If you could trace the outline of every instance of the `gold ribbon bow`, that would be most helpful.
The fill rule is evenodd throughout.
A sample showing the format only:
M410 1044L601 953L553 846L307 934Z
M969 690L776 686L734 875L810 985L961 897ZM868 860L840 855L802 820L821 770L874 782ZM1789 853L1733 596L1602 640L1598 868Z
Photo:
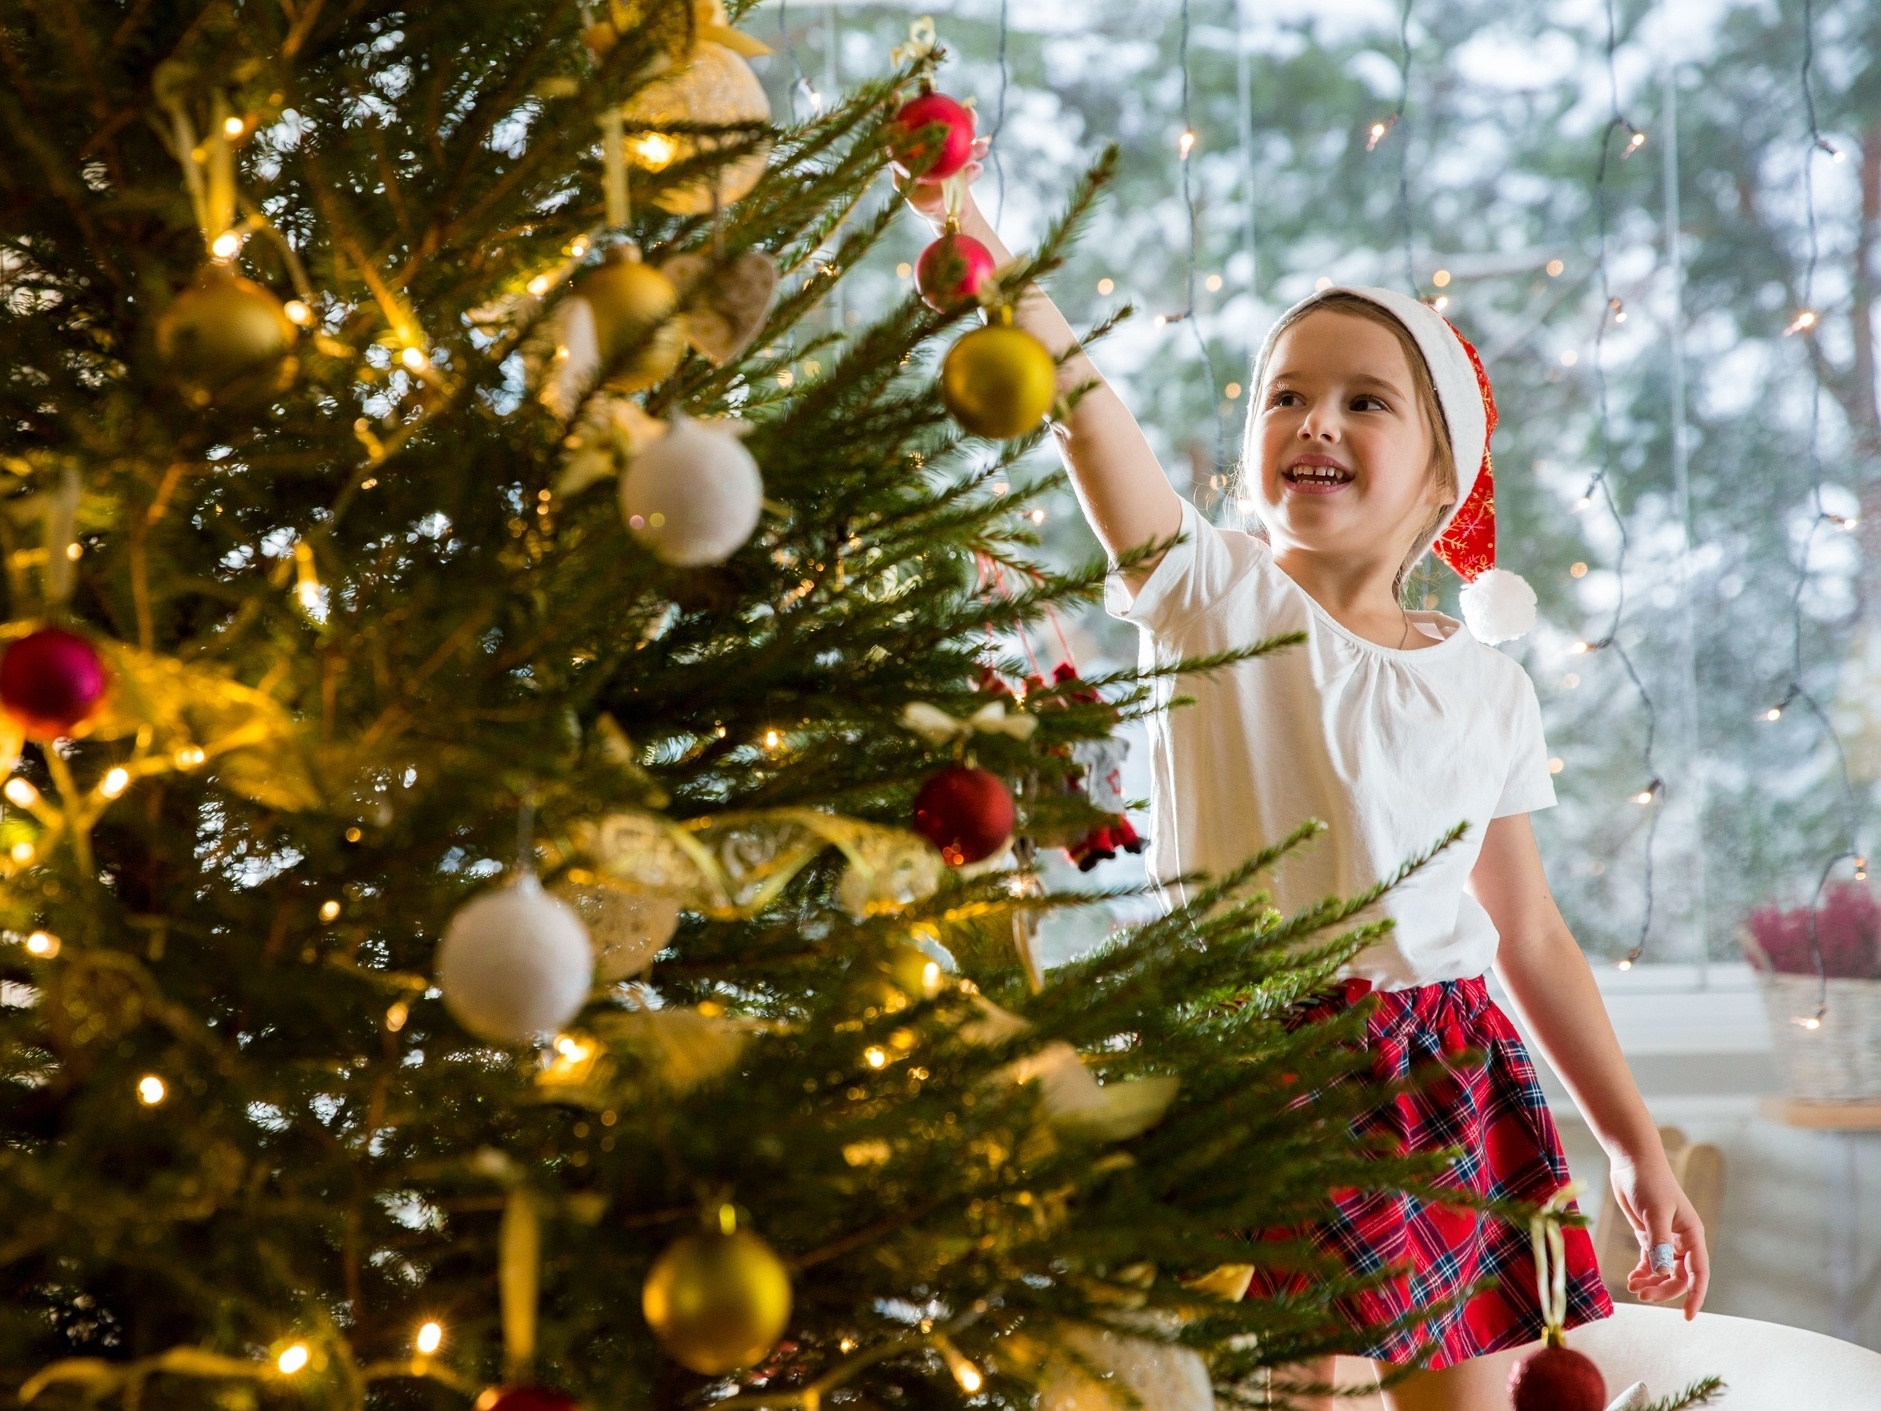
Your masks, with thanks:
M1037 717L1023 712L1008 714L1003 701L993 700L962 720L930 704L919 702L910 703L904 709L899 722L907 729L936 745L944 745L955 739L970 737L973 733L1004 734L1018 741L1028 740L1038 725Z
M922 16L911 22L908 41L891 49L890 58L892 64L899 66L905 63L929 60L938 46L936 27L932 16Z
M774 52L766 44L732 27L721 0L694 0L695 33L700 41L716 43L746 58L768 55Z

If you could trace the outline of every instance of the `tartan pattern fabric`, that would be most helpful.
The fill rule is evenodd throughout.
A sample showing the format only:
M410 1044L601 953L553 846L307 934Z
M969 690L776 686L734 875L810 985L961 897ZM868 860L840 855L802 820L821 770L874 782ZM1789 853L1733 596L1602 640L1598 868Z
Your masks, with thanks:
M1402 1078L1432 1062L1443 1062L1449 1074L1420 1092L1404 1094L1354 1123L1360 1133L1394 1138L1411 1153L1457 1149L1446 1182L1481 1196L1540 1204L1569 1180L1567 1165L1529 1055L1506 1015L1490 1000L1482 978L1376 993L1365 1031L1375 1074L1382 1079ZM1543 1330L1529 1230L1477 1211L1445 1207L1396 1192L1333 1192L1334 1215L1303 1232L1317 1248L1357 1275L1394 1270L1389 1280L1341 1303L1340 1310L1357 1329L1391 1322L1468 1294L1467 1299L1397 1329L1353 1353L1385 1362L1438 1368L1539 1339ZM1565 1229L1568 1266L1568 1327L1606 1317L1613 1312L1586 1228ZM1352 979L1334 995L1303 1009L1294 1024L1312 1023L1364 998L1369 983ZM1289 1277L1261 1271L1253 1291L1283 1292ZM1485 1055L1480 1065L1456 1062L1467 1049Z

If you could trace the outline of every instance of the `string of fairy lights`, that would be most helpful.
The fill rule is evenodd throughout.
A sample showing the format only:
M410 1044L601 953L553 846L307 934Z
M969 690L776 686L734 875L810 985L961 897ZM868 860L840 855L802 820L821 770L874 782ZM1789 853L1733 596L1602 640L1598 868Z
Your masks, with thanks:
M1812 1014L1794 1017L1792 1021L1808 1029L1819 1028L1828 1010L1827 970L1816 925L1823 893L1838 866L1852 861L1855 880L1865 880L1868 866L1861 847L1862 811L1851 778L1846 749L1828 713L1804 684L1802 653L1804 622L1803 599L1809 579L1811 553L1818 535L1826 525L1849 530L1855 521L1826 509L1820 446L1822 388L1810 355L1805 358L1811 390L1805 463L1810 473L1813 514L1799 551L1795 580L1790 597L1791 631L1790 675L1784 697L1760 716L1767 723L1782 720L1791 706L1802 706L1814 719L1834 753L1845 811L1845 833L1840 847L1822 865L1807 913L1809 951L1817 982L1816 1008ZM1821 155L1839 163L1844 155L1821 133L1812 82L1815 38L1813 0L1803 0L1801 58L1798 75L1807 131L1800 176L1805 220L1806 251L1799 310L1783 335L1802 338L1806 346L1821 322L1814 302L1816 274L1821 255L1814 181L1814 164Z
M1576 506L1584 511L1598 494L1610 513L1618 535L1613 571L1617 590L1607 630L1599 639L1577 641L1572 649L1577 655L1609 650L1620 662L1638 696L1644 721L1642 760L1648 781L1632 798L1648 811L1642 868L1642 913L1637 938L1617 964L1627 970L1642 957L1650 934L1655 908L1656 842L1666 784L1654 759L1659 727L1658 705L1621 637L1627 600L1626 570L1630 541L1628 522L1612 486L1612 421L1605 355L1608 332L1626 321L1625 303L1613 293L1609 259L1610 228L1609 175L1616 135L1625 134L1619 157L1624 161L1646 144L1646 134L1632 123L1621 110L1617 72L1618 26L1613 0L1605 0L1605 64L1609 93L1609 117L1601 129L1594 185L1596 217L1596 272L1600 302L1591 363L1596 395L1599 462Z

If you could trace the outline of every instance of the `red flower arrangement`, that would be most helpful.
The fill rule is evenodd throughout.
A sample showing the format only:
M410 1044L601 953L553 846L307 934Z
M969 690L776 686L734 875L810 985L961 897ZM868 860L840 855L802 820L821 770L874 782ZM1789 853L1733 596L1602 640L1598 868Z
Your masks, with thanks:
M1881 906L1864 884L1844 881L1827 887L1815 912L1815 938L1828 978L1881 979ZM1810 907L1783 908L1772 904L1754 909L1747 920L1746 954L1754 968L1789 974L1816 974L1810 941Z

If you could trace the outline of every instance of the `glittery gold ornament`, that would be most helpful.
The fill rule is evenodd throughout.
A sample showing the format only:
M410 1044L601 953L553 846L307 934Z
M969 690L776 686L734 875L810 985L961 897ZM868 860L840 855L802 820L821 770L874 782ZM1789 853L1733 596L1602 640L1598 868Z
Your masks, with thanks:
M657 1259L643 1287L643 1311L648 1323L669 1355L694 1372L718 1377L754 1364L769 1352L786 1328L793 1303L789 1277L781 1260L760 1237L737 1227L729 1205L720 1208L720 1228L680 1238Z
M628 137L628 151L643 168L657 172L744 140L739 137L667 133L659 129L670 124L722 125L767 123L772 117L768 98L759 79L741 55L725 45L705 39L686 60L636 93L621 110L628 126L646 129ZM652 199L662 210L681 215L707 214L745 197L763 176L769 143L762 143L688 181L662 187Z
M675 369L685 350L685 331L677 315L678 293L667 276L640 260L638 249L630 245L613 248L604 262L578 280L572 296L585 301L593 318L595 344L601 363L610 369L609 384L620 390L637 390L655 385Z
M289 354L297 334L280 301L264 287L219 265L211 265L188 287L179 292L159 320L156 329L157 348L190 401L202 407L216 401L226 404L283 390L295 369Z

